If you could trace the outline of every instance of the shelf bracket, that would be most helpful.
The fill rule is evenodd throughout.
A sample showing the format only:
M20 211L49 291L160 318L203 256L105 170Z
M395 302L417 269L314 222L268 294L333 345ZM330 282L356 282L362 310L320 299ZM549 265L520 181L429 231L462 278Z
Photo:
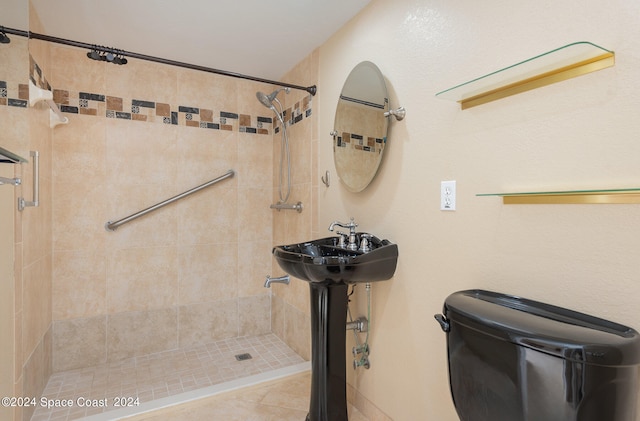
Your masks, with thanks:
M46 102L50 109L50 128L54 128L61 124L68 124L69 120L66 116L63 115L60 109L53 100L53 94L51 91L37 87L30 79L29 84L29 105L33 107L39 102L43 101Z

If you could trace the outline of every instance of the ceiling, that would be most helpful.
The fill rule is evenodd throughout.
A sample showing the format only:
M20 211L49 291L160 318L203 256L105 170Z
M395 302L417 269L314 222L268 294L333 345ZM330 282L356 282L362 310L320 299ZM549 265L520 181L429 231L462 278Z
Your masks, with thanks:
M234 72L256 77L277 80L320 45L368 4L370 0L138 0L31 0L47 35L148 55Z

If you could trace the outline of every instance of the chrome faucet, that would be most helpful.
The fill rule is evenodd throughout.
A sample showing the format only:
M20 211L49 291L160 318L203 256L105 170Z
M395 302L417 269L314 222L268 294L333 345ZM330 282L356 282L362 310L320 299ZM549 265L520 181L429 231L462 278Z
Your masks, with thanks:
M358 246L356 238L356 234L355 229L358 225L358 224L354 222L353 216L348 224L342 223L338 221L335 221L331 223L328 229L329 231L333 231L336 225L344 228L348 228L350 230L348 243L345 248L352 250L358 250ZM342 237L342 235L339 236Z
M266 276L266 279L264 285L265 288L270 288L272 283L282 283L288 285L290 282L290 277L287 273L286 275L279 277L273 277L273 278L269 275Z

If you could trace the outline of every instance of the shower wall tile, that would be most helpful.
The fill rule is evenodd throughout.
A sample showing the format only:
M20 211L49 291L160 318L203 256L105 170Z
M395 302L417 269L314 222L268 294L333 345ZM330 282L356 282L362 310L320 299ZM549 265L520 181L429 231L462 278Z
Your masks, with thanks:
M269 317L271 305L269 295L257 295L259 296L241 297L238 301L239 336L250 336L266 334L271 332L271 318Z
M22 388L16 396L31 397L37 397L41 395L46 385L48 379L52 373L52 367L50 361L52 349L51 340L52 342L52 336L48 328L38 345L29 356L28 360L24 364L24 369L22 379L23 384ZM25 406L24 411L24 419L29 419L35 408L31 407Z
M175 159L180 163L177 167L177 182L179 191L183 191L206 182L225 173L231 169L237 169L238 159L237 139L238 133L218 130L183 130L177 138L177 151ZM217 195L216 191L222 188L236 188L238 177L224 179L220 184L205 191L189 200L202 200L208 198L216 200Z
M50 67L50 72L47 78L52 86L57 89L63 89L77 92L89 89L93 92L103 93L106 92L106 83L105 70L109 68L102 63L87 59L86 52L76 49L54 44L50 44L51 56L56 59L51 60ZM84 61L77 58L84 56Z
M236 243L220 244L210 245L199 245L180 247L178 253L179 281L179 303L183 305L219 300L230 300L238 297L238 249Z
M239 243L238 276L238 295L242 297L258 295L269 295L271 291L263 286L267 275L280 276L282 273L277 265L273 267L277 272L272 272L271 255L273 244L271 239L248 241ZM251 255L253 258L246 258Z
M185 69L179 69L177 77L177 102L181 104L189 104L193 106L210 110L214 110L214 116L221 111L226 111L235 112L240 111L238 100L238 87L247 83L240 80L220 75ZM255 89L253 93L253 98L255 98Z
M48 255L24 267L23 272L23 347L24 356L27 358L40 343L51 322L51 277L52 267L51 256Z
M172 307L177 304L178 284L177 251L176 247L149 247L145 248L132 248L117 250L108 257L107 278L107 310L109 314L115 314L121 312L158 309Z
M88 185L77 183L54 183L55 197L53 208L55 223L53 227L53 239L55 250L64 251L81 249L88 243L94 250L103 250L105 245L104 226L107 216L104 200L104 182L94 185Z
M115 119L108 127L106 135L106 156L107 178L111 184L123 188L132 188L139 189L142 184L171 185L175 182L178 163L176 157L177 133L173 127L167 130L161 126L150 124L132 124L132 122Z
M276 294L271 295L271 331L277 336L285 342L285 306L286 304L282 298Z
M210 343L220 339L230 338L238 336L238 302L235 300L224 300L192 304L179 307L178 324L179 322L179 346L182 348L194 345Z
M238 216L239 220L244 221L238 232L238 241L242 243L254 241L263 241L271 239L272 216L272 212L255 212L256 209L269 209L272 198L272 191L268 188L240 188L238 194L240 198L238 204Z
M301 311L290 305L286 304L284 307L284 340L294 351L307 360L310 359L311 337L311 321L308 311Z
M289 320L301 306L308 312L308 292L305 284L263 288L264 279L274 268L270 251L276 237L283 239L293 231L303 235L311 195L298 196L297 185L291 196L305 205L301 223L289 212L279 212L268 209L277 193L273 183L279 156L279 134L272 137L280 125L272 113L256 100L255 91L272 92L274 86L135 60L124 66L112 66L86 59L85 51L54 45L49 73L40 82L53 85L54 98L71 121L53 131L53 200L54 276L52 313L56 323L76 322L75 342L82 350L112 360L271 329L272 318L264 316L274 299L288 288L279 337L307 334L301 324ZM278 97L286 106L292 144L294 184L308 185L311 165L307 150L313 98L302 91ZM237 170L234 177L108 233L104 223L122 218L223 174L229 169ZM105 320L103 340L86 333L93 318ZM90 339L101 351L89 351L81 345ZM283 234L273 231L274 227L283 227ZM54 355L66 352L54 347ZM290 328L285 335L284 319Z
M108 250L117 250L142 247L162 247L175 246L178 233L178 226L176 220L177 210L176 206L167 206L153 212L153 215L142 217L129 223L113 232L107 232L104 227L107 221L116 221L168 198L176 192L171 186L156 184L123 186L110 184L103 188L104 197L100 202L106 214L102 221L94 227L100 230Z
M86 248L85 250L62 251L55 252L53 256L53 276L56 281L53 285L52 297L53 309L53 319L57 321L78 318L83 318L106 313L106 257L105 252Z
M249 134L239 134L238 139L238 153L243 159L238 164L238 184L239 188L271 188L273 184L271 175L273 171L274 162L272 156L273 147L271 142L261 142L259 137Z
M237 243L238 223L237 202L238 198L237 190L218 185L215 192L202 192L200 200L187 200L177 203L178 215L178 224L180 228L178 235L178 245L183 246L199 244L216 244L232 242ZM212 199L206 200L202 198L208 193Z
M178 317L177 306L154 310L118 313L109 315L107 319L107 361L119 361L126 358L154 353L177 348Z
M97 365L106 362L106 347L105 349L107 326L107 316L96 316L94 317L55 321L53 325L53 371L58 372Z
M114 66L84 58L78 57L76 61L91 62L92 65L103 69L105 76L105 85L104 90L100 91L114 97L142 99L157 102L175 104L179 103L177 79L180 70L174 67L132 58L128 59L128 64L123 66ZM124 111L130 111L125 107Z

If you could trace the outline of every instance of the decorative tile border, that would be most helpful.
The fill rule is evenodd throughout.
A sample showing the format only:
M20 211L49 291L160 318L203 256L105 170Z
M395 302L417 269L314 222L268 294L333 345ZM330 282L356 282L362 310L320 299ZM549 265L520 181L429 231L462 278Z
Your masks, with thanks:
M26 108L28 104L28 85L26 84L13 83L0 80L0 105L19 107Z
M177 106L148 99L112 97L104 94L85 92L76 92L60 89L53 89L32 57L30 55L30 79L35 85L53 92L53 100L63 113L78 114L136 121L207 129L236 131L244 133L261 134L280 133L280 120L274 117L254 116L227 111L215 112L211 109L182 105ZM28 101L28 84L13 84L0 80L0 105L27 107ZM293 106L283 111L283 118L288 126L296 124L312 115L312 95L307 95Z
M365 140L364 136L352 133L343 132L342 135L337 137L335 147L343 147L345 148L350 147L354 149L369 152L380 152L384 145L384 139L380 138L367 137Z

